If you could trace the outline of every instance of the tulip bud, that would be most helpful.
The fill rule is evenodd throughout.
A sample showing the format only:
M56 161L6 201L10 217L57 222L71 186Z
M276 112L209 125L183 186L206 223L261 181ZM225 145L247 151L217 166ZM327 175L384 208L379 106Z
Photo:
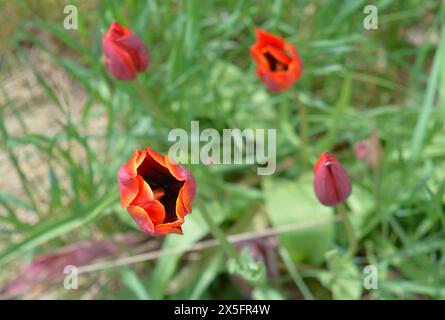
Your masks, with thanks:
M102 41L103 49L105 58L104 61L107 69L116 79L124 81L135 79L137 73L145 71L149 62L149 53L147 48L143 42L133 34L131 30L122 26L118 22L113 22L110 27L107 33L103 36Z
M371 169L378 169L382 165L384 156L384 151L380 140L377 133L376 129L373 129L368 139L359 141L355 146L355 149L354 149L357 160L365 161Z
M330 206L334 206L345 201L348 198L352 191L352 185L348 174L341 164L337 160L336 158L327 152L324 152L318 160L314 168L314 190L318 199L323 205Z

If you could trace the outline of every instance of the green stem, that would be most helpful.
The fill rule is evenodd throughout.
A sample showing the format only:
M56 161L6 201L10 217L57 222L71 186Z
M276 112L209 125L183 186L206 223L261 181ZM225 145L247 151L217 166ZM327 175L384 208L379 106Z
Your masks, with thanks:
M160 110L157 103L154 102L151 98L147 90L141 83L136 81L133 85L140 100L151 114L156 120L160 121L164 124L169 127L175 127L175 123Z
M357 240L351 223L349 217L349 215L346 210L343 203L336 205L337 211L341 214L347 234L349 243L349 247L347 253L345 257L347 259L352 258L355 254L357 250L358 246Z
M386 238L387 236L388 238L389 230L388 222L385 216L385 210L381 210L380 188L380 172L377 168L372 169L372 170L374 189L374 199L376 206L375 210L380 216L381 214L382 228L383 228L382 232Z
M222 248L228 256L232 257L236 261L239 266L241 266L241 261L237 252L235 248L228 240L225 234L213 220L206 208L204 204L203 205L199 200L198 204L201 214L209 228L210 231L214 237L219 241Z
M312 300L315 298L314 297L304 281L303 278L292 260L289 253L287 249L283 247L282 246L279 250L280 255L283 260L284 263L295 283L297 287L300 291L306 300Z
M307 114L307 109L305 105L299 100L298 95L299 94L295 93L295 99L299 113L300 136L301 142L301 159L303 167L304 168L309 165L308 149L309 141L309 132Z

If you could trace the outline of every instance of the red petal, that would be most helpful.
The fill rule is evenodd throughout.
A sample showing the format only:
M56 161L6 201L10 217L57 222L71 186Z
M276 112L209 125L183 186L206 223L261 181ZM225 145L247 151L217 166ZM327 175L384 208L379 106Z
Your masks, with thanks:
M190 177L185 182L180 195L182 199L184 207L188 213L192 213L192 205L196 192L196 182L193 176L190 173Z
M338 199L339 202L343 202L348 198L352 191L352 185L350 179L350 178L347 172L339 162L332 162L331 166L330 167L332 173Z
M292 61L289 63L288 68L288 72L293 75L293 81L297 81L301 76L303 69L303 64L301 59L295 46L289 44L289 45L286 46L287 49L291 54Z
M145 45L140 39L133 35L128 35L116 40L115 42L122 47L126 49L131 56L134 63L137 71L140 72L145 71L148 65L149 61L149 53L147 48Z
M283 39L273 34L266 32L263 30L259 28L256 29L257 39L257 43L258 43L263 46L267 45L274 46L280 48L284 48L285 42Z
M184 222L184 220L177 220L177 221L169 223L162 224L155 227L155 232L158 234L166 234L171 233L182 234L182 230L181 226Z
M102 41L104 54L105 58L105 64L108 70L116 79L125 81L126 80L131 80L135 78L137 72L136 65L134 60L128 52L123 48L108 38L104 37Z
M141 176L136 176L140 187L138 195L134 199L131 204L132 205L140 207L146 211L150 219L154 225L162 224L165 218L165 210L163 205L159 201L154 199L153 193L149 185L145 182Z
M196 182L192 174L187 170L181 166L177 164L174 160L167 156L166 155L165 161L170 171L175 178L180 181L184 181L184 184L179 194L178 199L181 199L184 208L186 213L192 213L192 204L196 191Z
M136 178L137 174L137 169L143 161L145 157L145 153L138 150L134 153L130 159L126 164L122 165L118 171L118 176L117 178L121 196L121 204L122 208L127 208L139 192L139 183Z
M346 200L352 192L352 185L348 174L341 164L333 157L326 153L324 153L318 161L315 167L314 190L317 197L321 203L327 206L334 206Z
M155 228L152 222L149 217L148 213L142 208L138 206L136 206L130 205L127 209L129 213L132 217L139 227L141 229L145 232L149 233L153 233L155 232Z
M131 35L132 33L130 29L125 27L124 27L117 22L115 21L113 21L110 26L106 35L106 37L112 39L110 40L114 40L126 35Z
M289 82L289 78L288 74L284 73L273 72L268 70L262 69L258 69L258 75L267 87L271 92L277 92L285 90L290 87L290 85L294 82L290 81Z

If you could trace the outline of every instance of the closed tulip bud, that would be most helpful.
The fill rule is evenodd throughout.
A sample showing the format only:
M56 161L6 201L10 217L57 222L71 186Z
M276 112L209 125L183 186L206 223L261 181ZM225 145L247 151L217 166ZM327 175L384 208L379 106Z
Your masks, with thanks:
M133 34L131 30L122 26L118 22L113 22L110 27L107 33L103 36L102 41L103 51L105 56L104 61L107 69L113 77L119 80L126 81L135 79L137 73L145 71L147 69L149 62L149 53L147 48L141 40Z
M336 158L327 152L324 152L318 160L314 168L314 190L318 199L323 205L330 206L335 206L343 202L348 198L352 191L352 187L349 175L342 165L338 162Z
M359 141L355 146L355 155L357 160L366 161L366 162L370 168L375 170L379 168L383 164L384 156L384 152L383 147L377 133L376 129L373 129L368 139Z

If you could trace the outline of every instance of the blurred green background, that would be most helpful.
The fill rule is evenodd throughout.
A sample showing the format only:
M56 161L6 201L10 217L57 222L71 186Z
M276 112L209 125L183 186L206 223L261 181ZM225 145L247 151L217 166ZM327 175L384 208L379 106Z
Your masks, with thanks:
M0 288L4 288L2 298L117 299L445 299L445 217L444 212L445 170L445 1L428 0L336 1L262 1L134 0L86 1L5 1L0 2ZM115 172L137 148L148 146L164 154L169 151L168 132L175 127L190 130L191 120L199 120L201 128L277 128L277 172L272 176L258 176L253 165L189 165L198 182L197 202L205 198L206 208L224 237L248 233L248 239L235 244L241 265L226 257L220 246L199 246L213 237L197 205L184 224L184 236L144 237L120 204ZM300 126L303 121L296 100L306 108L310 140L307 151L312 165L324 150L332 151L352 176L353 191L347 205L360 246L353 259L341 259L348 245L343 225L335 222L336 211L318 204L312 190L313 168L301 164ZM279 35L297 46L304 63L303 76L291 91L271 95L256 76L248 46L254 43L256 26ZM148 46L152 58L148 69L132 82L118 82L108 75L103 64L101 37L113 20L131 28ZM105 262L79 275L77 290L65 290L61 273L53 263L76 264L87 242L98 252L82 263ZM383 150L383 160L376 169L355 158L354 145L370 136L375 128ZM78 7L78 30L63 29L64 6L71 3ZM370 3L378 7L378 30L365 30L363 8ZM39 257L49 255L32 283L19 270ZM364 287L366 265L374 265L378 273L378 290L369 290ZM261 230L297 224L296 230L263 238ZM13 294L6 289L17 276L25 282L26 289ZM104 244L124 238L132 245L104 251ZM136 263L128 257L154 251ZM176 252L194 245L193 252Z

